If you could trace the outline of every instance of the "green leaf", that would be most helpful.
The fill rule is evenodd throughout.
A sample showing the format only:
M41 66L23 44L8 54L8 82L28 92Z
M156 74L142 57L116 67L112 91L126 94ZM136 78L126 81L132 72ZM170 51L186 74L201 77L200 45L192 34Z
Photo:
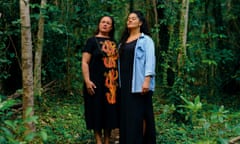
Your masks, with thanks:
M40 134L40 135L43 140L43 141L47 141L48 137L47 133L45 131L41 131Z

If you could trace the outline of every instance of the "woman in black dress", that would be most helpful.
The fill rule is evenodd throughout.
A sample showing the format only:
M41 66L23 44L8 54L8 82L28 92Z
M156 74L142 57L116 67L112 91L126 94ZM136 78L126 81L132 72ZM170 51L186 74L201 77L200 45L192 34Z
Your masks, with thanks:
M113 38L114 34L114 22L111 16L104 16L100 18L97 31L95 35L87 40L86 45L82 51L82 72L84 80L84 85L83 92L84 96L85 114L85 118L87 129L91 129L94 130L95 139L97 144L103 144L101 139L102 135L102 130L104 130L104 144L109 144L109 140L111 132L111 130L118 127L118 118L116 102L118 85L118 69L117 64L118 54L115 42Z
M154 144L156 143L154 115L153 112L152 97L155 85L155 60L154 43L149 34L146 21L143 15L140 11L132 11L128 16L126 29L124 32L120 42L119 54L120 62L119 68L120 68L120 109L120 144Z

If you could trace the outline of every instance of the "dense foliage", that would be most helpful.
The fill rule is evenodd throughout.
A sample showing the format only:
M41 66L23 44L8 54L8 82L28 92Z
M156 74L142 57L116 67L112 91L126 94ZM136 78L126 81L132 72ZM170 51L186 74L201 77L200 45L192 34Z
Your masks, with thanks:
M43 95L35 99L37 113L39 117L38 130L36 135L40 139L46 140L48 134L48 141L64 141L71 144L70 140L86 142L93 136L85 129L83 118L83 105L81 97L82 78L81 71L81 49L84 45L87 38L93 35L99 17L105 14L113 15L116 25L115 39L118 41L124 26L127 13L132 9L141 9L147 17L156 46L157 64L157 87L154 96L154 105L156 116L156 124L158 132L158 143L226 143L230 138L238 136L240 132L238 122L239 112L238 107L240 90L240 15L240 2L236 0L190 0L189 4L187 37L186 46L186 53L183 57L185 62L179 66L178 59L180 54L182 38L181 31L181 19L182 1L178 0L169 1L115 0L70 0L66 1L54 0L48 2L43 10L45 19L44 30L44 41L42 61L42 83ZM12 113L20 99L18 96L14 101L7 99L9 95L18 92L22 89L21 74L21 54L19 4L19 0L0 0L0 7L0 95L0 114L1 118L0 125L0 143L6 141L25 141L21 136L21 130L12 129L24 123L19 116L20 112ZM36 48L39 15L40 9L40 0L32 0L31 5L31 24L33 40L33 49ZM36 121L35 117L30 120ZM64 123L63 119L67 119Z

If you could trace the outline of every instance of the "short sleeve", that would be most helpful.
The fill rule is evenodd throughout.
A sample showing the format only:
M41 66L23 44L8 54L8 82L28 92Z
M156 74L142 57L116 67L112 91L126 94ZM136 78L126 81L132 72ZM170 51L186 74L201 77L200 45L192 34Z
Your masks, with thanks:
M82 50L82 53L85 52L91 53L92 54L94 50L94 43L95 43L93 38L89 38L86 43Z

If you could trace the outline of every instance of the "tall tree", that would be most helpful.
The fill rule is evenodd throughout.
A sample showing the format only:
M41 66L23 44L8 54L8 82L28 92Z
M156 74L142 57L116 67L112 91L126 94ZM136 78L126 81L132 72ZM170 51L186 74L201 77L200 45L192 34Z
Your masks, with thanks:
M41 96L41 86L42 88L41 79L41 69L42 57L42 53L44 37L44 9L46 5L47 0L41 0L40 19L39 17L39 20L38 25L37 42L35 52L34 75L34 95L39 96Z
M188 20L189 4L189 0L182 0L182 5L180 18L179 35L179 41L180 45L179 45L178 62L178 68L181 69L184 63L186 55L186 48L187 36Z
M22 58L22 73L23 93L23 119L25 120L29 117L33 116L34 114L33 105L34 107L33 87L33 73L32 68L33 70L32 53L32 46L31 27L30 20L29 1L27 0L20 0L20 9L21 29L21 46L22 52L21 50ZM35 131L35 126L33 122L26 122L26 129L25 134ZM30 112L28 111L31 110Z
M133 0L129 0L129 11L132 11L134 8L134 1Z
M161 50L159 48L160 43L159 42L160 38L159 37L159 27L158 20L159 22L157 9L158 5L157 7L157 1L155 0L150 1L152 2L153 7L152 10L153 8L154 20L154 25L156 29L156 30L153 37L157 38L154 40L157 42L155 42L157 50L155 51L157 51Z

